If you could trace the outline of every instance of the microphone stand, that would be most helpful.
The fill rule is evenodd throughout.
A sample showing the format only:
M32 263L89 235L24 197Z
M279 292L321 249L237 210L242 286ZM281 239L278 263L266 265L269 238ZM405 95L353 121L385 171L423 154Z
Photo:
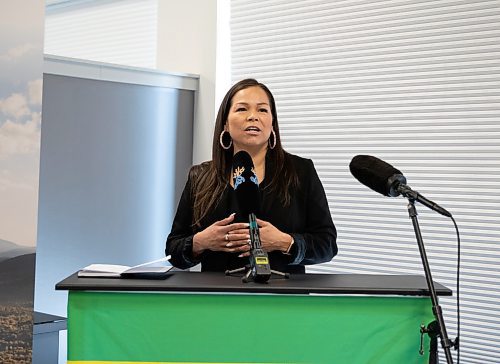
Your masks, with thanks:
M250 264L243 267L232 270L226 270L224 274L229 275L247 270L245 274L242 278L242 282L245 283L252 281L259 283L267 283L272 274L278 275L284 278L289 278L289 273L286 273L270 269L270 267L268 255L262 248L260 240L260 236L255 214L251 213L249 216L249 224L251 248L250 253Z
M415 198L408 197L409 202L408 207L409 216L412 221L418 245L428 287L432 303L432 310L437 323L437 328L432 328L436 330L433 330L429 328L422 331L428 333L432 340L431 332L437 331L441 339L441 345L445 354L447 364L453 364L453 361L450 348L456 346L458 342L457 341L453 342L449 340L446 329L441 307L438 302L438 298L435 289L428 260L425 249L417 217L417 212L415 206ZM437 363L437 355L431 355L429 358Z

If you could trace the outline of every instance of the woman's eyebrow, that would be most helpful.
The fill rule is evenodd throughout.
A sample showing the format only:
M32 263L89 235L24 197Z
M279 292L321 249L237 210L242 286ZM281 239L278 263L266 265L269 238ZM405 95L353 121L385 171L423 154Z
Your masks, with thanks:
M241 105L248 106L249 104L249 103L242 101L241 102L237 102L233 104L236 105ZM263 106L262 105L268 106L270 105L266 102L261 102L256 104L259 106Z

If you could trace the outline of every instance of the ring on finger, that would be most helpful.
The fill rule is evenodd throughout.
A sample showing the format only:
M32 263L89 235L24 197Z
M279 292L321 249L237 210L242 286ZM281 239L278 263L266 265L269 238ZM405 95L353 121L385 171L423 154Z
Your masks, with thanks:
M225 236L225 241L229 241L229 233L226 233Z

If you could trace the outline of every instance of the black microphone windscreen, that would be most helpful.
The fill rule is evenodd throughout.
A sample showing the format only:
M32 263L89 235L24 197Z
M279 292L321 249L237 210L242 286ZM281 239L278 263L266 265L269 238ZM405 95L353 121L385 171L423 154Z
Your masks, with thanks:
M257 214L260 208L260 195L257 177L254 171L254 165L251 156L245 151L239 151L233 156L232 171L233 184L240 211L245 217L252 213Z
M399 182L406 183L406 181L402 175L402 172L385 162L375 157L367 155L356 155L351 161L349 165L350 170L353 176L360 182L373 190L386 196L391 196L391 184L389 180L392 176L397 175L402 176L399 178Z

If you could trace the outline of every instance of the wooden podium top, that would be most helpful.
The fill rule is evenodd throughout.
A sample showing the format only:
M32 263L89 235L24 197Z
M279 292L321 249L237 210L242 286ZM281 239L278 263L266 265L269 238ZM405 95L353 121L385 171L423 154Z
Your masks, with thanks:
M274 275L267 283L243 283L240 276L227 276L222 272L193 272L172 270L167 278L159 280L103 278L79 278L76 273L63 280L56 285L56 290L80 291L84 290L99 291L153 291L176 292L261 293L284 294L344 294L425 296L429 296L426 280L424 276L414 275L379 275L357 274L292 274L288 280ZM437 295L444 296L451 296L453 291L438 283L434 283Z

